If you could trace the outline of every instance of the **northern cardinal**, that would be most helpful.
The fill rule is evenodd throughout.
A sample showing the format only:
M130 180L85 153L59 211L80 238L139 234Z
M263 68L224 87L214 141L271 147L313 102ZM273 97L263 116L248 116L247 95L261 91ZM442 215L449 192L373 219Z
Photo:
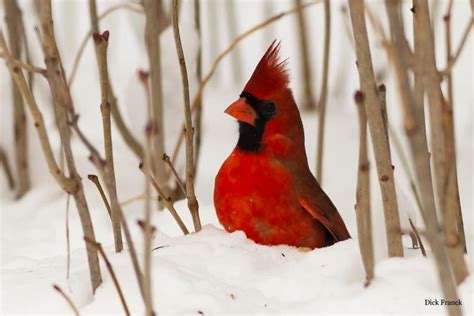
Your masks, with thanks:
M215 181L214 201L218 219L225 229L230 232L240 230L257 243L267 245L278 245L283 244L300 247L320 248L351 238L345 225L335 206L321 188L309 169L304 143L304 132L300 114L290 89L286 61L280 61L279 56L280 45L274 41L261 59L239 98L224 111L239 121L239 137L236 147L220 168Z

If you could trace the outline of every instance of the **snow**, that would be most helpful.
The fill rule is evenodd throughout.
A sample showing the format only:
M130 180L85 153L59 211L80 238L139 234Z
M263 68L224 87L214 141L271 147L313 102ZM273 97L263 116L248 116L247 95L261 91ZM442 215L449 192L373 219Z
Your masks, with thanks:
M245 40L239 48L244 55L243 78L238 82L231 77L229 61L224 61L205 93L202 153L196 187L204 229L200 233L183 236L168 211L154 212L153 224L159 229L153 239L153 247L163 247L153 251L153 302L158 314L317 314L445 314L443 306L425 306L425 299L443 299L432 258L422 258L419 249L412 249L409 237L404 237L405 258L387 258L382 208L374 168L372 174L372 205L377 275L369 287L364 287L365 276L359 253L354 212L358 124L352 95L358 84L353 54L345 36L337 3L334 7L334 38L331 68L342 75L342 80L335 74L331 77L326 129L323 187L338 208L353 238L330 247L307 252L286 246L269 247L253 244L242 232L226 233L217 220L213 204L214 179L219 167L231 151L237 141L237 124L222 112L237 96L261 55L274 36L282 40L282 56L289 56L292 82L297 102L300 98L298 54L294 39L292 18L282 19L263 35L258 33ZM50 178L34 131L31 127L30 133L33 188L23 199L16 201L6 187L4 175L0 173L1 265L1 314L71 314L70 308L51 286L57 283L71 298L83 314L124 314L112 281L101 259L103 283L92 296L80 221L72 198L69 213L71 256L70 277L66 278L66 196ZM145 101L143 90L136 78L136 69L147 67L142 35L143 18L135 13L120 11L102 21L101 28L111 30L109 57L113 85L126 121L140 140L143 134ZM472 201L472 38L455 69L456 126L460 190L469 252L473 252ZM85 176L96 171L87 159L88 153L78 140L74 138L73 143L98 242L102 244L112 264L133 314L143 314L144 308L127 249L118 254L114 253L112 230L109 217L94 186ZM99 111L99 93L94 51L89 44L82 61L72 90L82 129L98 148L102 148L101 123ZM171 30L167 30L162 37L166 116L167 150L172 150L182 117L181 85ZM70 71L82 34L87 32L87 2L62 2L57 8L58 39L66 71ZM114 130L114 146L119 198L123 201L143 193L144 180L138 169L138 162ZM416 208L397 152L392 149L403 228L408 229L408 215L422 228L423 223ZM0 143L12 155L11 115L9 78L3 65L0 69L1 84L0 131ZM193 92L197 88L192 73L196 42L192 27L192 14L183 3L182 33ZM142 234L135 220L143 218L143 200L123 207L141 260L144 256ZM407 152L393 76L387 76L389 118ZM36 92L51 134L54 153L58 152L59 142L44 83L38 77ZM244 30L262 20L262 12L253 1L241 1L239 30ZM314 113L302 113L310 166L315 162L316 117ZM468 1L459 1L454 5L453 42L457 43L470 11ZM472 314L473 279L471 275L458 289L465 314ZM382 48L372 45L376 69L385 67L386 60ZM314 15L313 26L322 34L322 9L317 6L307 11ZM32 4L22 3L29 31L36 22ZM192 222L185 201L180 201L175 206L190 229ZM205 50L203 70L208 70L216 52ZM229 43L223 26L217 47L220 52ZM203 14L204 44L210 46L208 21ZM311 41L317 57L322 56L322 35L320 41ZM292 1L280 1L275 12L292 7ZM41 54L35 50L34 64L42 65ZM37 39L32 31L28 41L36 49ZM371 2L375 10L384 10L383 3ZM438 52L443 59L442 35L440 35ZM119 2L99 2L102 9ZM473 262L470 254L466 259L472 272ZM319 76L321 67L319 59L314 66ZM182 159L177 168L183 169Z

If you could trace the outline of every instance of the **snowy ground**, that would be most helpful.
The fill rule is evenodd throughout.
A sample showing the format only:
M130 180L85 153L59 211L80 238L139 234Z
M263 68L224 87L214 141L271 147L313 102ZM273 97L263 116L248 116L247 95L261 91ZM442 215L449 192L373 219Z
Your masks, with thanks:
M256 35L245 41L241 47L244 57L243 78L230 84L230 73L221 70L206 92L204 108L203 152L198 172L197 191L204 228L202 232L183 237L168 212L154 213L153 223L160 229L153 239L153 247L165 246L153 252L153 301L158 314L230 314L283 313L334 314L338 313L377 314L442 314L446 310L439 306L425 306L425 299L442 299L433 262L421 256L419 250L412 248L408 238L404 239L406 259L387 259L382 210L374 174L373 187L373 217L377 264L376 277L368 288L363 288L364 274L358 248L354 209L358 125L351 95L358 85L354 59L337 14L334 22L335 36L332 65L334 72L342 72L345 80L338 81L336 73L331 82L328 108L324 178L323 187L339 209L353 238L330 247L305 253L287 246L269 247L256 245L239 232L227 234L216 220L212 199L215 174L237 141L237 125L222 112L236 97L271 39ZM34 131L30 131L34 189L18 202L6 189L4 175L0 173L1 245L1 314L28 313L39 314L70 313L69 307L51 287L53 283L59 284L71 297L83 314L122 314L122 309L110 276L102 263L103 283L92 297L81 229L73 200L69 212L71 247L71 276L66 279L66 196L51 179L46 169ZM118 13L104 21L103 27L111 31L110 57L115 88L124 113L137 136L142 134L144 97L135 75L136 68L147 66L140 31L143 25L141 18L132 14ZM473 252L472 201L472 59L472 38L455 69L455 93L460 188L469 250ZM132 312L143 313L143 306L127 251L115 255L109 218L93 185L84 179L85 189L98 241L102 243L112 263ZM93 49L89 46L72 90L84 130L97 146L101 145L100 119L98 105L99 95ZM163 34L165 78L164 86L168 109L167 131L173 136L178 127L182 100L171 32ZM118 191L120 199L124 200L142 193L144 180L137 168L138 162L114 133ZM66 35L86 32L84 17L88 14L85 2L77 1L71 4L64 2L59 9L68 19L58 13L59 41L75 52L80 42ZM289 56L295 94L299 99L298 58L291 29L293 21L289 17L271 30L272 36L282 39L282 55ZM393 154L403 226L407 227L407 213L422 223L416 211L398 155ZM1 69L1 145L11 149L11 123L3 117L10 117L8 77L2 65ZM139 258L143 258L141 233L135 222L143 217L143 203L139 201L124 207L139 251ZM310 166L315 164L316 117L314 113L303 113ZM393 78L389 76L386 81L391 122L403 138ZM239 26L243 31L262 19L253 1L242 1L241 15L247 14ZM473 276L458 288L465 314L472 314ZM87 152L78 141L74 140L78 168L83 176L96 172L87 159ZM469 14L468 1L455 4L455 44ZM183 18L185 33L185 48L191 60L194 45L190 22ZM55 128L47 107L47 99L38 78L38 90L49 126ZM176 206L190 228L192 223L185 204L182 200ZM385 59L380 47L373 47L375 63L381 68ZM124 44L114 38L118 34L129 43L126 55L118 49ZM311 9L317 18L320 35L322 12L321 7ZM63 53L66 70L70 69L73 60L65 49ZM292 1L281 1L278 9L290 8ZM58 137L54 132L51 137L54 148L58 148ZM321 57L322 35L315 48ZM208 69L211 57L205 56L204 69ZM170 137L167 146L171 150L175 138ZM26 6L24 15L32 17L33 13ZM223 49L229 40L223 39L218 48ZM471 272L473 267L472 256L467 259ZM37 65L41 63L41 55L35 55ZM30 43L38 43L32 33ZM229 69L229 64L224 62L222 69Z

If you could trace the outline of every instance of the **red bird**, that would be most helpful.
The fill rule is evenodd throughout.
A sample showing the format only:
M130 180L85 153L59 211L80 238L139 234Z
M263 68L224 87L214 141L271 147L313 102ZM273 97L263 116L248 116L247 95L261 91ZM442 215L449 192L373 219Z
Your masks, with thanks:
M279 45L274 41L260 61L238 100L224 111L239 121L239 140L234 150L221 167L215 181L214 201L218 219L227 231L241 230L251 239L260 244L269 245L278 245L283 244L300 247L319 248L350 238L345 225L335 206L321 188L309 169L304 143L304 131L299 112L290 88L286 61L279 61Z

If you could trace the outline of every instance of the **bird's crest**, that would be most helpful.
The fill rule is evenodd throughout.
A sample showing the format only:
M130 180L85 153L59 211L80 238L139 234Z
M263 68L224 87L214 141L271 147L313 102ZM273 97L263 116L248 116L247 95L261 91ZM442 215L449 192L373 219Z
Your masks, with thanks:
M256 98L265 99L281 89L287 89L289 82L289 75L286 67L287 63L287 60L280 61L279 50L280 52L280 42L274 40L264 55L259 62L251 77L245 86L244 91L253 94Z

